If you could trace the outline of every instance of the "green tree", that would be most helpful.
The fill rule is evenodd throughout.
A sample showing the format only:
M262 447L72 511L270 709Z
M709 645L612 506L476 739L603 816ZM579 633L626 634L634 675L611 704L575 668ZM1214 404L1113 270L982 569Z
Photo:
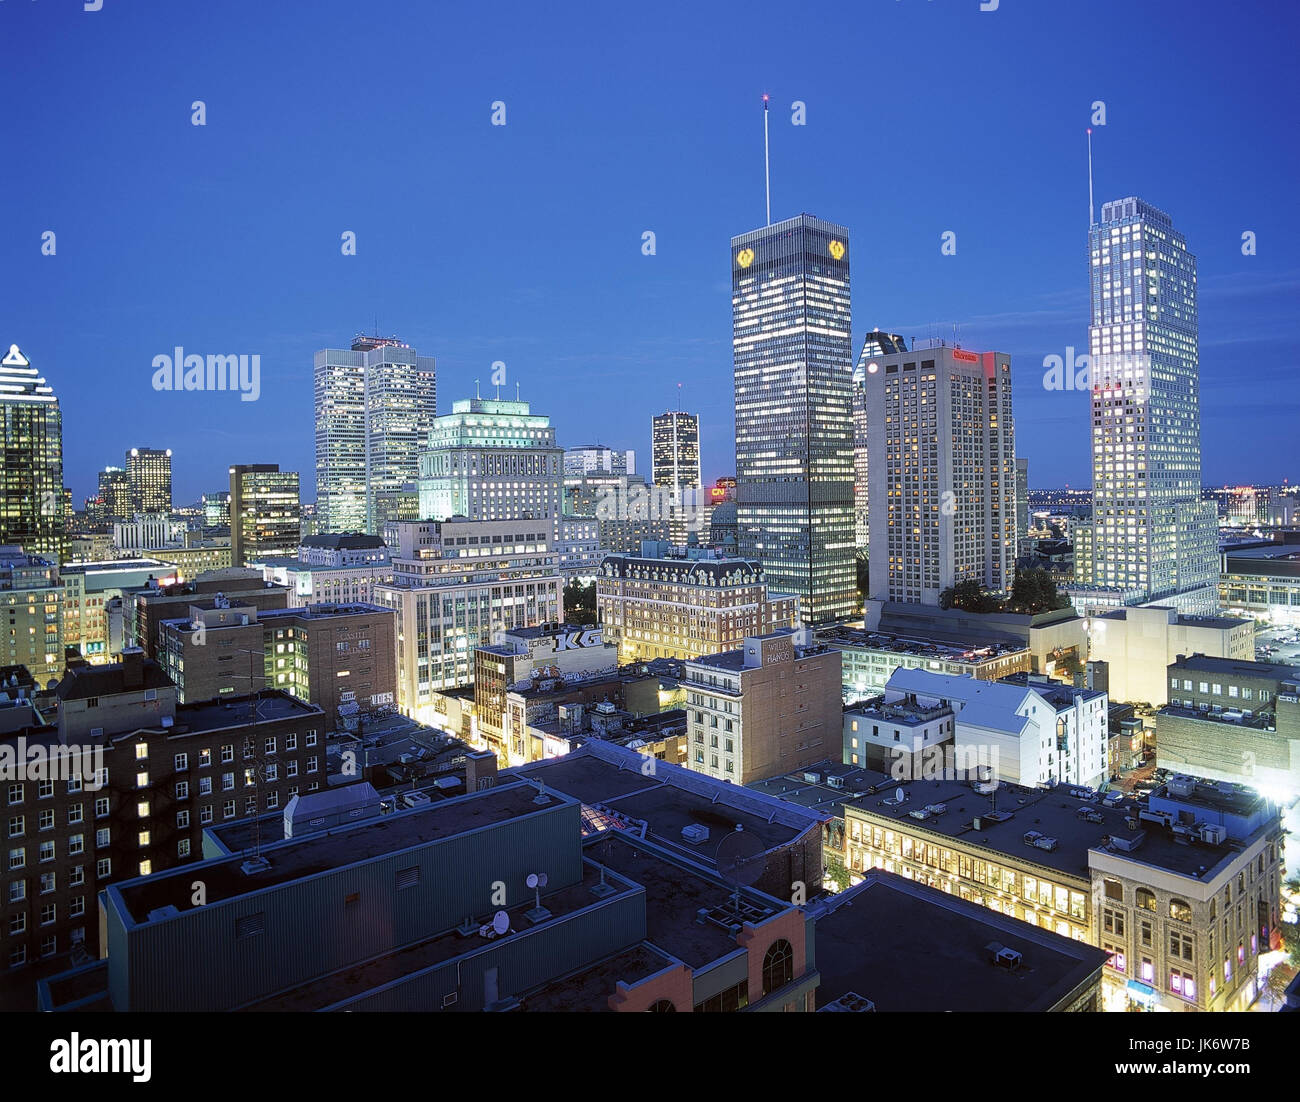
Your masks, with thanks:
M575 578L563 590L564 613L566 622L583 626L594 626L597 622L596 595L596 586L594 582L582 587Z
M845 891L851 884L851 879L849 871L842 861L832 859L825 864L825 878L835 882L839 891Z

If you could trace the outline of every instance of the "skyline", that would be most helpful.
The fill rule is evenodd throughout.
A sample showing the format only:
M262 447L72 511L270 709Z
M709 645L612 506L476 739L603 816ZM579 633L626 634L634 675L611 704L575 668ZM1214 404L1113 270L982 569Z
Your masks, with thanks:
M1007 351L1015 368L1017 433L1033 486L1089 486L1086 400L1036 386L1043 358L1088 346L1086 130L1093 101L1105 102L1108 125L1094 127L1097 204L1135 193L1169 212L1200 259L1205 482L1293 481L1299 445L1286 427L1296 403L1275 396L1263 409L1236 385L1245 370L1268 385L1293 371L1296 214L1284 191L1300 166L1294 145L1280 141L1283 33L1216 60L1217 81L1174 80L1162 101L1119 55L1061 46L1115 16L1157 69L1181 66L1218 30L1231 41L1232 14L1198 2L1200 21L1168 18L1175 6L1098 3L1087 14L896 3L838 17L808 15L810 34L864 30L913 48L880 52L871 87L893 87L927 57L925 93L878 98L850 65L764 64L766 7L742 24L719 12L698 13L699 36L684 45L649 15L620 12L614 25L583 28L593 64L567 71L565 27L523 9L502 27L465 12L446 16L467 42L493 37L501 67L423 63L424 15L379 4L400 29L384 42L412 79L389 91L362 80L338 91L303 68L319 46L338 41L353 9L324 2L310 28L260 11L258 36L241 36L239 20L200 15L189 26L153 5L85 13L11 4L1 15L15 42L13 148L22 151L22 172L6 174L8 226L0 251L14 286L0 306L0 338L19 345L59 395L65 418L65 478L77 502L94 493L96 473L134 445L172 448L178 503L221 488L231 462L274 462L303 474L305 498L315 497L311 399L312 357L377 326L437 360L442 413L505 362L506 388L552 419L564 447L594 442L649 454L651 417L672 407L700 415L704 483L734 471L726 241L763 223L762 92L771 97L773 221L806 212L844 224L859 243L852 345L874 326L912 338L958 334L964 347ZM153 392L150 360L178 345L205 353L262 355L261 399ZM982 81L973 96L970 71L924 49L936 34L962 41ZM161 59L153 69L123 72L111 59L133 49ZM690 87L661 76L669 59L702 74ZM1239 447L1244 433L1275 442L1265 459ZM645 54L598 47L620 36L646 43ZM490 126L491 103L507 103L507 126ZM205 101L207 126L190 126L190 104ZM339 254L342 232L357 233L357 256ZM71 75L54 89L40 75L46 65ZM41 233L57 232L57 255L41 256ZM1243 231L1257 233L1258 255L1241 255ZM107 392L88 389L108 372L124 382ZM806 126L792 126L789 103L806 104ZM940 253L940 235L957 233L957 255ZM642 255L643 231L655 232L655 255ZM916 133L942 153L916 153ZM1213 132L1213 158L1194 155ZM356 153L344 139L367 135Z

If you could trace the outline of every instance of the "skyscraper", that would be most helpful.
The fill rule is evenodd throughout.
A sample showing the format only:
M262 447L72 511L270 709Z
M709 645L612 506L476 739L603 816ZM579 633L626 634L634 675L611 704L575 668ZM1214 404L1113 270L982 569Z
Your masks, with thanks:
M701 487L699 435L699 420L697 415L679 411L669 411L652 418L652 481L655 485L671 489L674 502L679 499L681 489Z
M1217 611L1217 521L1214 503L1201 501L1196 261L1167 215L1137 197L1104 203L1100 221L1089 232L1091 305L1090 343L1093 503L1091 583L1102 592L1090 598L1098 604L1170 604L1188 614Z
M437 418L428 434L427 449L419 454L419 511L422 520L443 520L458 516L474 520L543 519L554 538L554 523L561 513L564 451L558 447L549 417L531 413L529 402L476 398L455 401L452 414Z
M1015 478L1010 357L996 352L977 353L932 341L911 349L868 358L864 366L870 459L870 539L869 596L877 600L934 605L943 590L962 580L974 580L991 592L1008 592L1013 582L1015 557Z
M871 360L895 352L907 352L906 340L902 336L875 330L866 335L853 375L854 487L855 544L859 552L865 553L869 546L869 458L867 428L866 387L866 367Z
M26 554L49 557L57 564L62 561L65 534L61 416L58 400L49 386L14 343L0 362L0 416L3 420L3 471L0 475L0 545L21 546Z
M1024 458L1016 458L1015 462L1016 482L1016 533L1017 541L1027 538L1029 523L1028 484L1028 460Z
M855 613L853 426L851 380L852 367L848 233L844 227L804 214L731 239L736 444L738 554L761 562L770 589L799 595L803 623L818 624L845 618Z
M129 495L132 513L147 514L170 514L172 507L171 449L133 448L126 452L125 461Z
M434 358L418 356L414 349L395 338L357 336L350 350L325 349L315 354L314 367L317 498L320 530L337 533L359 530L379 535L386 521L414 513L419 452L436 419L436 383Z
M129 518L133 513L131 498L129 477L124 469L108 465L98 476L99 497L105 520L110 523L114 520Z
M231 534L231 566L240 567L268 556L296 556L301 538L299 476L297 472L281 472L277 464L231 465L229 509Z

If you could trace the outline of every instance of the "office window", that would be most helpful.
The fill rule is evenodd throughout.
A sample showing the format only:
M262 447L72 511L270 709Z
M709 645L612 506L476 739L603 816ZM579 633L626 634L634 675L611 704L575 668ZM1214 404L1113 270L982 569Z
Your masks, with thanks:
M38 782L38 798L43 799L52 798L54 794L54 780L42 780Z
M178 841L177 848L178 857L184 858L190 856L191 844L190 839L182 839Z
M176 820L176 825L178 829L187 829L190 824L190 814L188 810L177 811Z
M77 834L69 836L68 849L68 854L71 856L78 855L84 852L84 834Z
M98 878L103 879L110 876L112 867L110 858L102 858L97 861L96 872Z
M189 798L189 784L187 781L177 782L175 789L175 796L177 800L185 800Z
M41 831L52 830L54 827L54 809L48 808L40 810L39 817L39 828Z
M57 886L57 875L53 872L47 872L40 875L40 894L48 894L55 891Z
M69 917L74 918L82 916L85 911L85 896L79 896L71 899L69 907Z
M110 839L110 828L102 828L97 830L96 835L96 847L99 848L109 845Z

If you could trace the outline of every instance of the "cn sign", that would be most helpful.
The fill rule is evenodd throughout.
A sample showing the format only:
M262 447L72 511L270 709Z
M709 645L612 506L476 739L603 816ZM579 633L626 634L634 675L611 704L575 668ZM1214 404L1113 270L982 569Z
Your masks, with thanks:
M602 645L602 629L588 629L582 631L561 633L555 637L554 648L555 652L573 650Z

